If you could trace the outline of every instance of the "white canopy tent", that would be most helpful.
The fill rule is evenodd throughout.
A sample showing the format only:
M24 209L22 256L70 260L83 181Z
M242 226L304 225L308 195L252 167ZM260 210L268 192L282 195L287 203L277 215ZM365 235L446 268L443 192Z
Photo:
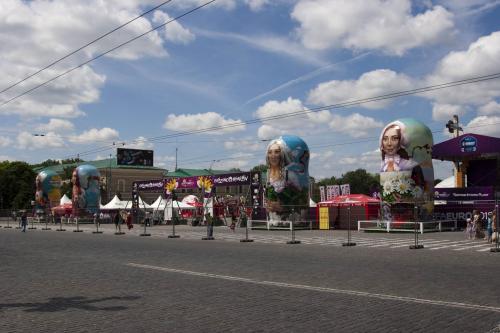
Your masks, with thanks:
M148 204L139 196L138 201L138 208L141 209L152 209L153 207ZM132 207L132 201L129 201L127 204L127 209L131 209Z
M309 201L309 207L317 207L317 203L315 202L310 198Z
M451 176L443 180L434 186L434 188L454 188L455 186L455 176Z
M190 210L195 210L197 207L181 201L173 201L170 199L166 201L166 204L164 212L164 219L167 220L171 220L172 218L172 208L178 210L185 210L183 209Z
M152 209L159 211L160 211L164 210L167 205L167 202L161 195L150 205Z
M68 204L72 203L72 201L65 193L62 198L61 196L60 203L60 205Z
M101 207L101 209L106 210L112 210L127 209L127 203L128 205L129 201L123 201L121 200L115 195L112 200L105 205Z

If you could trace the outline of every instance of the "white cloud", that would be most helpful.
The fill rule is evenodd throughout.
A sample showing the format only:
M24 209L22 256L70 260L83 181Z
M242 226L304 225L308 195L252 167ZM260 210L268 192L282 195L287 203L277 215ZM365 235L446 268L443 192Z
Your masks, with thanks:
M12 141L9 137L1 136L0 137L0 147L5 147L9 146L12 142Z
M209 38L218 39L222 39L239 42L260 50L263 51L287 56L298 61L316 66L326 66L329 64L316 54L316 52L306 49L302 45L298 43L283 37L270 35L258 36L249 36L233 33L221 32L205 30L195 30L197 35Z
M157 167L174 170L175 166L175 156L164 155L160 156L155 154L154 157L154 166Z
M500 114L500 104L495 101L492 101L482 106L478 109L478 114L481 115L489 115Z
M79 144L92 143L100 141L110 141L115 140L119 138L119 134L116 130L106 127L105 128L99 129L94 128L86 131L79 135L73 136L69 139L71 142Z
M289 115L289 117L281 118L266 123L259 127L257 134L259 139L264 140L271 139L280 135L292 132L300 135L306 130L315 127L318 123L322 123L330 119L329 111L324 111L316 113L305 113L307 109L300 100L289 97L288 99L280 102L278 101L269 101L255 111L255 116L259 119L265 119L271 117L279 117Z
M18 160L14 158L6 155L0 155L0 162L3 161L15 161Z
M411 89L414 85L413 80L404 74L399 74L391 70L385 69L379 69L362 74L358 80L334 80L320 84L309 93L308 98L308 102L319 105L330 105L350 101L379 96L390 93ZM360 104L363 108L375 109L384 108L395 100L393 99L387 99L385 100Z
M489 35L480 38L469 46L467 50L451 52L442 59L437 66L434 72L425 79L427 85L439 84L492 74L497 73L500 66L500 30ZM439 103L444 104L460 104L483 105L488 103L500 96L500 81L497 79L443 89L428 93L423 94L423 96L433 99Z
M460 117L464 115L467 111L465 107L462 105L445 104L433 103L432 116L434 121L446 121L451 119L453 115L457 115Z
M244 131L246 127L241 120L226 119L220 114L213 112L206 112L208 113L188 114L183 114L179 115L169 114L163 126L165 128L170 130L183 132L188 131L196 131L211 128L217 128L214 130L203 132L204 134L219 135L234 132Z
M189 31L190 30L185 28L177 21L173 21L166 25L163 31L166 40L176 43L187 44L195 39L194 34ZM167 22L173 19L166 13L162 11L155 11L154 15L153 22L158 23L162 23Z
M364 116L357 113L355 113L344 117L339 115L332 115L332 119L329 124L329 127L335 131L341 133L346 134L352 137L357 138L366 136L375 129L383 128L383 122L377 121L373 118Z
M41 124L35 128L37 131L46 132L70 131L74 130L74 124L71 122L67 120L54 118L51 118L48 124Z
M150 150L154 148L154 144L151 142L146 138L142 136L140 136L135 139L125 144L126 149L127 148L136 149L141 149Z
M447 40L453 32L453 14L440 6L436 6L420 14L412 15L411 10L411 2L407 0L374 0L370 1L356 0L300 0L295 6L291 14L292 18L298 21L300 25L297 29L297 33L303 44L309 48L319 50L340 47L358 50L363 49L379 49L390 54L402 55L409 49L436 43Z
M500 116L478 116L470 121L465 127L464 130L466 133L469 132L491 136L500 137Z
M311 160L316 160L322 162L328 160L334 156L334 152L330 150L331 151L328 151L320 153L311 152L310 157Z
M245 0L245 2L249 7L252 11L257 11L261 10L264 6L270 3L270 0Z
M242 140L235 140L229 139L224 141L224 148L228 150L250 151L255 151L264 150L264 142L261 142L254 139Z
M249 163L255 158L254 154L244 153L238 153L230 155L230 159L220 160L215 162L212 168L215 169L220 169L225 170L233 168L237 168L243 170L248 169L254 166Z
M208 1L206 0L183 0L181 1L174 1L173 0L172 5L182 9L191 9L197 6L203 5ZM206 7L204 8L219 7L220 7L227 10L231 10L235 8L236 6L236 0L217 0Z
M381 161L381 157L380 150L376 149L376 150L365 152L358 156L346 156L340 159L338 164L351 166L355 165L359 166L370 172L379 172Z
M33 134L22 131L17 137L17 148L22 149L35 150L33 149L56 148L60 148L65 146L64 141L61 136L53 132L49 132L44 135L46 136L34 136Z
M112 0L108 1L92 0L81 2L76 6L73 0L40 1L6 0L0 2L0 45L2 45L2 56L0 60L0 87L7 87L74 50L79 48L103 33L109 31L136 16L151 4L157 5L157 1L140 1L136 0L118 1ZM99 91L106 79L87 65L60 78L2 107L0 114L18 114L24 116L74 117L83 115L77 105L84 103L95 103L99 98ZM105 51L151 29L153 24L146 18L142 17L132 23L97 42L51 68L22 83L3 94L4 100L8 100ZM162 57L167 55L162 38L158 32L152 32L105 56L120 59L137 59L147 56ZM167 38L183 41L187 40L189 33L178 23L168 27Z

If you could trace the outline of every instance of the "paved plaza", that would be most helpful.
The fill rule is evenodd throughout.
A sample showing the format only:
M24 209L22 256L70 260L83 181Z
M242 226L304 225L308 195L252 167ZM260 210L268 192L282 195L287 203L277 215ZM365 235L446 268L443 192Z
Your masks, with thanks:
M419 237L425 249L409 250L415 235L407 234L351 232L352 240L358 244L354 247L342 247L347 238L347 231L302 230L296 232L297 245L285 244L292 237L289 231L250 231L254 243L240 243L245 234L242 227L233 232L226 227L215 227L213 242L200 239L207 234L204 227L177 226L178 239L170 239L171 226L155 226L146 230L152 236L140 237L144 230L139 224L123 235L114 235L114 225L101 225L102 234L92 234L96 227L89 224L78 226L85 231L76 234L74 225L64 225L65 231L41 230L42 225L23 233L17 229L0 227L1 266L0 332L314 332L500 332L500 256L482 249L489 247L483 240L467 241L462 232L427 233Z

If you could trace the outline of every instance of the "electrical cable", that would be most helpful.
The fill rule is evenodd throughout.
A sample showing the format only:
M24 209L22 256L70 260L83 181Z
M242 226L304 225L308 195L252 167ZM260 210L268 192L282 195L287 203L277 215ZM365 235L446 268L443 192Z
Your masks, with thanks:
M158 5L126 22L111 30L91 41L82 46L77 49L54 61L42 68L22 79L14 83L0 91L0 94L5 92L9 90L23 82L42 72L56 64L82 50L109 35L124 27L142 17L146 15L168 3L173 0L168 0L163 2Z
M25 91L24 92L4 101L0 105L2 107L17 99L30 93L56 80L61 77L66 75L81 67L102 57L107 54L144 36L145 35L179 19L206 6L216 1L217 0L211 0L184 13L139 35L110 49L74 67L59 74L52 78L37 85L32 88Z

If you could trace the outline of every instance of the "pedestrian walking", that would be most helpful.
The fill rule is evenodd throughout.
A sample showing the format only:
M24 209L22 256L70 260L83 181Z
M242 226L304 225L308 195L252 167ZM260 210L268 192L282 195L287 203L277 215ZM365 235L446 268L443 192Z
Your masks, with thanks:
M126 218L126 222L128 230L132 229L133 227L132 218L132 214L129 212L128 211Z
M233 213L231 217L231 221L230 228L233 233L235 231L236 223L236 214Z
M466 221L467 224L465 232L466 236L466 239L473 239L475 232L475 231L471 218L467 218Z
M205 218L207 226L207 236L209 237L213 237L213 230L214 220L212 216L208 213L206 213L205 216Z
M27 216L26 212L23 212L21 216L21 226L22 230L20 231L25 232L26 232L26 228L28 223L27 220Z
M487 240L490 244L492 242L493 228L493 214L492 212L488 212L487 221L487 228L486 226L487 232Z
M478 210L473 210L473 219L472 221L474 229L474 239L480 239L484 237L484 233L482 230L481 219L480 214Z
M119 226L121 222L120 220L121 216L120 218L120 214L121 213L117 212L114 217L113 220L113 221L115 225L115 230L116 232L120 231L120 226Z

